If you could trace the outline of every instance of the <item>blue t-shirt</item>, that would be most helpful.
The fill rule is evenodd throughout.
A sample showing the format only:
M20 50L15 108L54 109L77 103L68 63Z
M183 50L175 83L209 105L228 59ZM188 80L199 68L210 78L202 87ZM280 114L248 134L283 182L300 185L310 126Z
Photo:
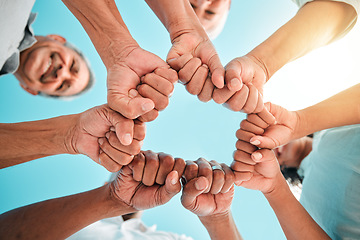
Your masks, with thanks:
M313 218L332 239L360 239L360 125L352 125L322 131L315 134L313 142L313 150L302 162L298 173L304 177L303 186L300 202Z

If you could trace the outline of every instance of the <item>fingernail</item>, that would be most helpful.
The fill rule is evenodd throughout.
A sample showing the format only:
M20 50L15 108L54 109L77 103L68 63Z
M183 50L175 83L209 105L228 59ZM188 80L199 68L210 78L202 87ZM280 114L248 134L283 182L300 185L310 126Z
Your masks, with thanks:
M134 98L134 96L135 98L138 94L137 90L133 89L130 89L128 93L130 97Z
M242 181L235 181L235 185L239 186L240 184L241 186Z
M100 138L99 137L98 142L101 146L104 142L104 139Z
M198 180L195 182L195 188L200 191L204 189L205 189L206 185L204 181Z
M257 140L250 140L250 143L254 145L259 145L261 142L260 141L256 139Z
M175 178L174 177L171 181L171 184L174 185L177 183L177 179Z
M110 131L116 132L115 131L115 127L111 126L113 127L110 127Z
M125 145L129 145L132 141L132 138L130 134L128 133L129 134L125 134L123 137L123 142Z
M108 131L105 135L106 138L108 139L110 135L110 133Z
M147 112L153 109L154 108L153 103L149 102L147 102L142 105L142 110L145 112Z
M261 153L257 152L253 153L252 155L255 160L259 160L263 157Z
M237 91L240 90L240 84L241 86L239 79L235 78L230 81L230 85L232 89Z

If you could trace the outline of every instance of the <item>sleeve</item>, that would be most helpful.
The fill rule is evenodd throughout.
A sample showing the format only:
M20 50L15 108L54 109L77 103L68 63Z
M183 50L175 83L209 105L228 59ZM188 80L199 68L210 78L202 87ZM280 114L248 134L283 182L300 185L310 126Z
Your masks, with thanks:
M348 4L352 6L353 6L357 13L358 14L359 14L360 8L360 0L329 0L327 1L332 1L343 2ZM299 8L300 8L306 4L306 3L314 1L315 0L291 0L299 6Z

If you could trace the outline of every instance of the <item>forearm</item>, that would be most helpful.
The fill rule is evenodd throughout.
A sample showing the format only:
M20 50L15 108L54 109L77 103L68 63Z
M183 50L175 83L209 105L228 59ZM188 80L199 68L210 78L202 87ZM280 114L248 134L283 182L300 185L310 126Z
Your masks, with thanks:
M285 234L288 239L330 239L320 226L316 223L308 213L293 195L290 190L283 176L279 173L276 181L278 182L276 187L271 193L264 194L275 213Z
M296 134L300 137L325 129L347 125L358 124L360 123L360 84L358 84L333 96L317 104L302 110L297 111L299 116L299 127L297 127L300 133Z
M171 1L165 0L146 0L147 3L163 24L166 28L170 34L171 41L183 33L194 30L206 35L207 36L201 24L191 6L188 0L175 0Z
M128 206L124 204L123 205L115 204L109 193L108 185L86 192L74 195L53 199L23 207L10 211L0 215L0 236L5 239L64 239L90 224L104 218L113 217L131 212Z
M73 153L66 143L69 141L68 136L77 119L78 115L69 115L38 121L15 123L4 123L0 124L0 168L3 168L26 162L31 160L47 156L66 153Z
M125 24L120 14L114 1L102 0L62 0L68 8L80 22L92 41L104 63L107 68L112 66L120 56L128 54L127 50L138 46L136 42L132 37Z
M223 215L218 216L204 217L199 217L200 220L207 230L212 240L213 240L220 239L218 240L227 239L236 239L241 240L242 238L237 228L233 218L231 212L228 213Z
M357 17L355 9L351 6L345 3L339 2L318 0L305 4L291 20L284 25L265 41L258 46L248 54L258 60L267 72L267 80L278 70L288 63L306 54L312 50L330 43L346 34L355 24Z

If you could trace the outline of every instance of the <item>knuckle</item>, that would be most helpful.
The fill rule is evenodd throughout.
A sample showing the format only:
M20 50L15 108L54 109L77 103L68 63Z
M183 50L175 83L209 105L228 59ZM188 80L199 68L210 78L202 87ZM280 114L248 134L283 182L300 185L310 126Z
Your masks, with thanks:
M167 85L166 88L164 89L164 93L166 96L170 96L171 94L174 90L174 85L171 83L169 82L165 84Z
M218 171L213 171L213 177L217 179L223 179L225 174L224 173L223 171L217 170Z
M236 136L239 140L240 138L240 137L243 131L241 130L243 129L238 129L236 132Z
M159 164L159 161L155 158L150 158L146 160L146 164L147 164L155 168L158 168Z
M198 94L198 99L202 102L209 102L211 100L211 96L200 94L199 96Z
M242 169L239 168L239 163L237 161L233 161L230 166L232 170L233 169L234 171L238 171Z
M144 165L145 161L144 156L143 158L142 154L137 155L134 159L133 158L132 164L134 167L135 168L142 167Z
M123 165L127 165L132 162L133 158L133 156L125 154L123 154L125 155L120 158L121 160L120 159L119 164Z
M158 110L160 111L163 110L167 107L169 103L169 99L166 97L162 97L160 101L158 101L157 111Z
M175 163L178 167L179 165L179 168L185 168L186 164L185 160L181 158L177 158L175 159Z
M174 159L173 157L169 155L166 155L160 159L161 162L164 166L169 167L167 166L172 166L174 163Z
M238 150L236 150L235 152L234 150L233 156L234 160L242 160L240 159L244 156L242 156L242 152Z
M141 145L139 141L135 141L135 143L133 143L130 149L130 152L128 152L132 155L135 155L139 153L141 150Z
M243 120L242 122L241 120L240 127L242 129L247 128L249 126L249 122L247 120Z

